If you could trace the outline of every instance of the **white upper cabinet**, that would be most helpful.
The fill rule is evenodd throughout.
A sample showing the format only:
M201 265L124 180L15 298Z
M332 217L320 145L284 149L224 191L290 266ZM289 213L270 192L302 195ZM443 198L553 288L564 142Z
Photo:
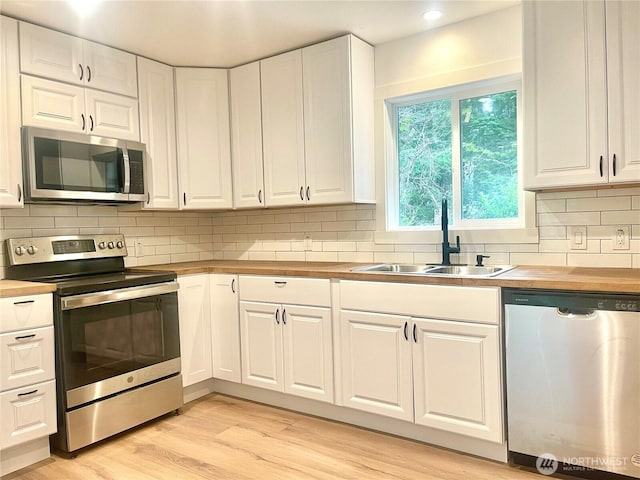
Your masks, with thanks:
M16 20L2 16L0 20L0 102L2 106L0 110L0 208L23 207L22 182L22 165L20 132L21 122L18 38L18 26Z
M20 59L22 72L66 82L121 94L133 97L137 97L137 77L135 56L126 52L34 25L20 22Z
M227 70L207 68L175 68L176 87L177 133L180 194L180 209L220 209L232 207L232 191Z
M307 47L302 50L304 106L304 127L306 179L308 189L307 202L311 204L324 204L354 202L375 202L375 191L374 187L373 120L374 56L373 47L351 35L346 36Z
M302 205L306 203L306 191L304 145L304 132L302 78L302 55L300 49L260 61L261 71L262 113L263 137L265 198L267 206Z
M555 2L527 2L523 3L524 25L524 96L525 126L525 188L534 190L578 186L595 186L609 183L640 182L640 128L636 113L640 108L640 74L639 58L640 3L630 2L603 1L559 1Z
M143 203L144 208L155 209L178 209L179 205L176 141L176 133L173 68L157 62L138 57L139 104L140 118L140 132L141 142L145 144L147 149L146 186L148 194L147 201Z
M261 61L263 136L266 202L268 206L282 205L325 204L374 201L373 112L374 60L373 47L350 35L342 37Z
M260 61L248 64L229 70L230 90L232 162L233 168L233 195L235 208L252 208L265 206L263 171L262 118L260 81Z

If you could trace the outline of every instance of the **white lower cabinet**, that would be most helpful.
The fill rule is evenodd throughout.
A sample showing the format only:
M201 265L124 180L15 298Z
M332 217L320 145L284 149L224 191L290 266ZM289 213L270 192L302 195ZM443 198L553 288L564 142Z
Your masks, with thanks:
M234 382L241 383L240 333L238 303L238 275L224 274L209 274L211 301L211 345L213 377Z
M240 316L242 367L242 380L244 384L260 387L322 401L333 402L333 354L329 280L274 277L240 276ZM276 302L267 302L270 297Z
M342 404L348 407L379 414L454 433L498 443L503 443L501 367L499 320L499 288L455 287L343 281L340 290L341 308L340 313Z
M180 344L183 388L188 386L212 378L211 336L209 274L181 276L178 278L179 288L178 295Z

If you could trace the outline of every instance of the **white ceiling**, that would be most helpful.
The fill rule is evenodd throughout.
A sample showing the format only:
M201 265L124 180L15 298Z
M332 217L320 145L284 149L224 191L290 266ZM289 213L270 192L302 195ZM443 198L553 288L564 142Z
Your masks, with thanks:
M416 1L394 0L362 1L358 0L327 1L321 0L294 1L252 0L105 0L97 6L94 13L83 18L64 0L0 0L1 13L122 49L176 66L204 66L231 67L350 32L374 45L386 42L518 4L520 0L432 0ZM421 17L424 12L434 8L444 11L443 18L433 21L426 21Z

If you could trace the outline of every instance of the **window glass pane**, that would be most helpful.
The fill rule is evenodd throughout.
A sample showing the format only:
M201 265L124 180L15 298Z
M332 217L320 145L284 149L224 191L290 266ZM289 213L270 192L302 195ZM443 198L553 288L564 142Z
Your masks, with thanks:
M502 219L518 217L517 130L517 92L514 90L460 100L461 171L462 191L461 219Z
M399 226L426 226L439 224L442 199L447 197L451 206L452 178L451 156L452 147L451 99L442 99L397 107L397 125L399 218L398 222Z

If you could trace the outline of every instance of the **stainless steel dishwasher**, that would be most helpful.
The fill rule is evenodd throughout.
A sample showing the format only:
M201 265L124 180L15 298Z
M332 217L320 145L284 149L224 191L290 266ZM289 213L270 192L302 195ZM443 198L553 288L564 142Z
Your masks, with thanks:
M509 458L512 464L536 467L543 474L560 473L591 477L595 475L640 477L640 295L634 295L506 289L503 294L505 320L507 413Z

